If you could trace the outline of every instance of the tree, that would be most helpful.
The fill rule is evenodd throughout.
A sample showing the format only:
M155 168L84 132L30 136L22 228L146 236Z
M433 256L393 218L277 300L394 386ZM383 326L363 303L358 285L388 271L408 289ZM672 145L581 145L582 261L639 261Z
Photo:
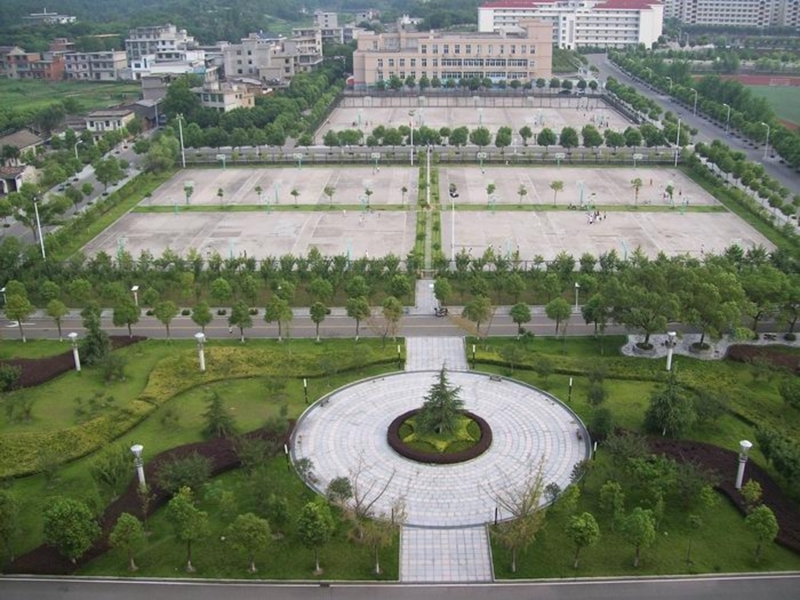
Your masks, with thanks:
M639 192L643 184L642 179L637 177L631 180L631 185L634 190L635 206L638 206L638 200Z
M609 514L611 519L611 526L612 532L624 520L624 499L625 495L620 484L615 481L606 481L601 487L599 493L599 504L601 509Z
M48 503L47 507L43 514L43 533L46 543L55 547L66 558L74 564L92 545L94 541L101 532L93 514L85 503L67 497L58 497Z
M241 343L245 343L244 330L245 328L249 328L253 326L253 320L250 314L250 309L246 302L239 300L232 305L230 315L228 320L229 326L238 328L240 332L240 337Z
M510 315L514 323L517 324L518 329L517 334L517 338L518 340L524 331L523 325L531 321L531 312L529 306L524 303L516 303L510 310Z
M294 204L296 208L298 204L298 198L300 194L300 191L296 188L292 188L290 194L294 199Z
M556 206L557 197L558 193L564 189L564 182L556 180L550 183L550 189L554 191L554 202L553 206Z
M120 161L113 157L97 160L93 165L93 167L97 180L104 185L104 190L107 191L109 185L112 185L124 178L125 174L122 168Z
M318 499L304 505L297 522L297 534L302 544L314 551L315 567L315 574L321 574L319 559L319 551L331 538L334 528L334 522L328 505Z
M23 321L29 317L34 312L34 307L24 295L16 294L7 295L7 299L5 309L5 313L8 319L16 321L20 334L22 342L25 343L26 339L23 327Z
M514 489L495 491L497 506L512 518L499 524L496 528L496 534L499 540L511 553L511 567L512 573L516 573L517 567L517 556L533 542L544 521L544 513L541 509L541 500L544 489L544 463L541 462L536 472L529 475L523 483Z
M176 304L171 301L162 301L155 305L153 312L154 316L165 326L167 334L167 338L170 339L170 324L174 318L178 315L179 310Z
M489 145L492 137L490 132L487 128L483 127L479 127L469 132L469 141L473 144L478 146L482 148Z
M54 319L57 326L59 338L59 342L63 340L62 331L62 318L68 314L69 310L64 303L57 299L53 299L48 302L46 310L48 316Z
M249 565L248 571L254 574L257 570L255 563L255 553L266 550L272 538L269 523L266 519L261 518L252 513L247 513L238 516L228 530L228 538L235 547L246 554Z
M691 396L677 384L674 371L671 371L665 388L654 391L650 398L650 403L645 415L645 426L648 431L659 432L664 436L678 437L693 425L696 419Z
M212 390L211 395L206 402L207 409L203 414L205 425L202 434L208 438L220 438L231 439L235 437L237 433L236 420L224 403L223 399L216 391Z
M219 277L212 282L210 288L210 295L213 301L219 305L225 304L232 296L233 291L229 282L224 277Z
M555 334L558 335L562 323L566 323L570 318L572 314L572 307L565 299L558 297L550 301L545 307L545 312L548 318L555 322ZM566 327L563 327L564 336L566 332Z
M315 326L316 341L320 342L319 331L319 327L329 312L329 310L326 305L321 302L315 301L310 308L310 317Z
M270 323L276 322L278 327L278 342L282 341L282 324L291 322L293 313L288 301L280 297L276 294L271 297L265 309L264 318L265 322Z
M124 549L128 557L129 569L132 572L138 569L135 563L134 556L136 550L143 544L145 537L144 527L139 519L129 513L125 512L121 514L109 536L109 541L112 547Z
M386 324L383 336L385 342L387 335L391 334L393 341L396 341L396 337L399 324L403 314L403 306L397 298L393 296L388 296L384 301L382 307L382 314L385 320Z
M777 520L772 510L767 506L762 504L751 511L745 518L745 524L748 530L752 533L756 540L756 545L754 555L756 563L760 561L763 544L772 542L777 535L779 528Z
M324 195L328 197L330 206L333 206L333 197L336 191L335 187L330 185L326 185L323 190Z
M480 328L482 323L486 322L492 315L492 306L489 298L484 295L478 295L465 305L462 314L463 317L476 324L476 334L479 338L481 334Z
M640 553L642 548L646 548L653 544L656 538L655 519L652 511L637 506L625 519L622 525L622 533L628 543L634 546L635 550L634 562L633 563L634 568L638 568L640 563Z
M359 337L360 322L369 317L371 313L369 305L366 298L362 296L356 296L348 299L346 303L346 315L356 321L356 332L355 341L358 341Z
M201 301L192 309L191 320L197 325L201 327L201 331L205 334L205 328L210 324L213 319L212 312L207 302Z
M522 205L523 199L527 194L529 192L524 184L520 184L518 187L517 192L519 199L519 205Z
M207 536L210 531L208 514L198 509L194 504L192 489L183 486L169 502L166 509L167 518L172 525L176 538L180 541L186 543L187 553L186 571L190 573L196 571L191 562L192 556L192 544Z
M19 526L19 503L15 495L8 489L0 489L0 565L5 565L6 560L13 560L14 556L14 542L18 532Z
M224 199L225 195L224 189L222 188L218 188L216 195L220 200L220 204L224 205L225 203Z
M519 129L519 134L523 141L523 145L526 146L528 145L528 140L532 138L534 134L530 126L526 125Z
M129 337L132 337L132 325L138 323L140 315L140 309L128 295L125 295L120 302L115 305L113 312L113 323L115 327L127 326Z
M444 306L447 302L447 300L452 293L452 289L450 283L446 278L440 277L435 280L433 292L435 297L440 305Z
M578 568L580 551L585 547L590 547L594 545L599 541L600 535L600 529L595 519L591 513L585 512L580 515L575 515L571 517L566 528L567 535L576 547L573 566L574 570Z
M554 145L557 140L556 134L550 129L545 127L537 136L537 142L539 146L543 146L547 150L548 147Z
M458 417L463 410L464 402L459 396L461 388L451 386L444 367L439 372L437 381L429 388L428 392L424 397L424 403L417 416L417 429L424 433L430 433L450 435L454 433Z
M579 146L579 140L577 131L571 127L565 127L560 131L559 141L560 145L564 148L568 150L575 147Z

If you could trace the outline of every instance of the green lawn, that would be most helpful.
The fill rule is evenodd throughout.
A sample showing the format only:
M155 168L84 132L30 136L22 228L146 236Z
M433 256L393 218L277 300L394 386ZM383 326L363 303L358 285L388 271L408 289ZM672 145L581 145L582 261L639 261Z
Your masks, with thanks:
M754 95L767 99L769 103L779 118L784 119L793 123L800 125L800 102L798 102L798 95L800 95L800 91L797 87L783 86L755 86L747 85L747 89L751 91Z
M85 82L66 82L23 81L6 79L0 79L0 102L3 106L22 107L29 109L38 109L51 104L55 101L67 98L73 98L79 102L84 110L89 111L109 107L136 100L140 97L141 89L139 83L123 82L95 83Z
M4 340L0 345L0 359L21 358L38 358L56 355L70 350L70 344L68 340L61 342L52 340L32 339L28 339L27 343L22 343L18 338L19 329L15 328L6 330L4 334Z

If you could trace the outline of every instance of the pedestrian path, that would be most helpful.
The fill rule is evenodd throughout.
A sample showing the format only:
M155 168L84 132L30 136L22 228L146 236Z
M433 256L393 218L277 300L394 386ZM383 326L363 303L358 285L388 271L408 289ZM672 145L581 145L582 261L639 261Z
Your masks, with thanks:
M430 315L434 314L434 309L438 306L438 302L435 297L433 287L435 282L430 279L421 279L416 282L415 293L416 304L413 310L413 314L424 315Z
M489 582L493 580L492 565L488 535L486 526L455 528L423 528L406 526L401 530L400 580L405 583Z
M460 337L442 337L438 338L426 337L408 337L406 341L406 371L423 371L440 370L443 366L449 371L468 371L468 366L465 351L464 339Z

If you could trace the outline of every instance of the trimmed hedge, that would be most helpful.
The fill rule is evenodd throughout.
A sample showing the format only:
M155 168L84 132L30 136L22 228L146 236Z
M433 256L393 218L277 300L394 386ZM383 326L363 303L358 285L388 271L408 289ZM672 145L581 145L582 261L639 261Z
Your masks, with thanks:
M402 424L408 419L419 413L420 409L413 409L402 414L393 420L387 431L387 441L392 449L402 456L416 462L434 464L452 464L465 462L483 454L491 445L493 439L491 427L484 419L469 411L463 411L462 414L474 420L478 425L481 431L481 439L473 446L465 450L446 454L436 453L427 453L410 447L403 442L399 435L399 430Z

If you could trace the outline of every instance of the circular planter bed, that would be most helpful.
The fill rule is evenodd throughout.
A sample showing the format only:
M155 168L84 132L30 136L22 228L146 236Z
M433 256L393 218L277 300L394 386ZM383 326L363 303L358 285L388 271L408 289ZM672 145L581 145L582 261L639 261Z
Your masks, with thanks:
M393 420L387 431L387 440L391 448L400 455L412 461L433 464L453 464L468 461L484 453L490 446L492 442L492 430L486 421L473 413L464 410L462 414L473 422L481 432L478 440L468 447L450 452L426 451L418 447L414 447L404 442L400 434L401 428L405 426L407 421L419 413L421 409L415 409L400 415Z
M655 348L652 344L645 344L641 342L634 344L633 351L636 355L649 356L654 356L656 351Z
M697 354L707 354L711 353L712 349L710 345L706 343L701 344L698 342L694 342L696 343L691 344L689 348L690 352Z

